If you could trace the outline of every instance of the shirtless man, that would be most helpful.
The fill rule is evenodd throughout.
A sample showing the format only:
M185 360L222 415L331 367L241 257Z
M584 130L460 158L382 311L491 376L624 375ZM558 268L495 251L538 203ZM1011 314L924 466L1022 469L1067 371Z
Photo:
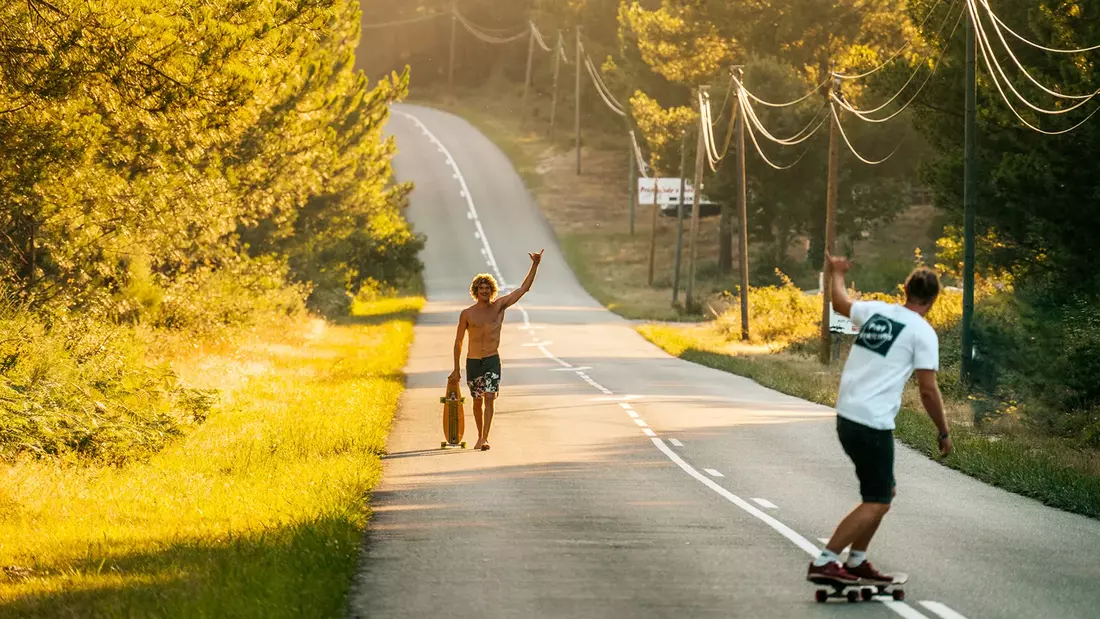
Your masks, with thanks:
M454 348L454 369L449 379L457 380L461 378L460 361L464 334L469 333L469 346L466 365L467 382L473 401L474 417L479 436L473 449L489 450L488 438L494 411L494 404L499 390L501 367L498 351L505 310L520 300L531 289L544 249L537 253L528 253L532 263L525 279L520 287L509 294L497 299L497 283L491 274L478 274L471 283L470 292L476 303L462 311L459 320Z

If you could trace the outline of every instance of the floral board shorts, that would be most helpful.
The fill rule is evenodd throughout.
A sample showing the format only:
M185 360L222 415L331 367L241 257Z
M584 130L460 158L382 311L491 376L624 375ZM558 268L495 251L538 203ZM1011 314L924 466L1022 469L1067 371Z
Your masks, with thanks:
M473 399L482 398L485 393L497 394L499 390L501 374L501 364L499 355L492 356L480 359L467 358L466 363L467 384Z

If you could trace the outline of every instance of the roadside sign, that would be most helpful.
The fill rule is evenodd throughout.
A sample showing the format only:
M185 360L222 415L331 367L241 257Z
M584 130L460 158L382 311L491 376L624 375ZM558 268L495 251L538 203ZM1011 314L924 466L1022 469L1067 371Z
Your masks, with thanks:
M680 203L679 197L681 182L681 178L657 178L657 185L658 194L657 199L659 205L674 205ZM638 178L638 205L654 205L654 179ZM685 182L683 202L690 203L694 198L694 189L690 180Z
M853 335L857 335L859 331L848 317L843 316L835 311L830 303L830 331L834 333Z

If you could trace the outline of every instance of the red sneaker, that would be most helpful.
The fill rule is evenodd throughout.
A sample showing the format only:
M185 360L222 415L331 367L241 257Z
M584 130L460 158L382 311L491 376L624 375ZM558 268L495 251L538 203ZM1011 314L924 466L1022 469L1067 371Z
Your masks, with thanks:
M821 566L816 566L811 562L807 575L807 580L813 582L820 584L829 584L838 583L848 585L857 584L860 582L860 578L848 572L845 567L838 562L831 562Z
M844 566L845 570L850 574L859 578L861 584L871 585L890 584L894 581L891 575L882 573L875 569L870 562L865 561L858 566Z

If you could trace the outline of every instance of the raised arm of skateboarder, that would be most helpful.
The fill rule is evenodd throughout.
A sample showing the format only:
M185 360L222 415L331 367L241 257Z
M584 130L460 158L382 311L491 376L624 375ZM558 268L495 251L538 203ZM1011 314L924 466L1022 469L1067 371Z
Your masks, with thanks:
M530 252L529 256L532 262L529 271L520 287L500 299L502 309L508 308L516 303L530 290L536 275L544 250L540 250L538 253Z

